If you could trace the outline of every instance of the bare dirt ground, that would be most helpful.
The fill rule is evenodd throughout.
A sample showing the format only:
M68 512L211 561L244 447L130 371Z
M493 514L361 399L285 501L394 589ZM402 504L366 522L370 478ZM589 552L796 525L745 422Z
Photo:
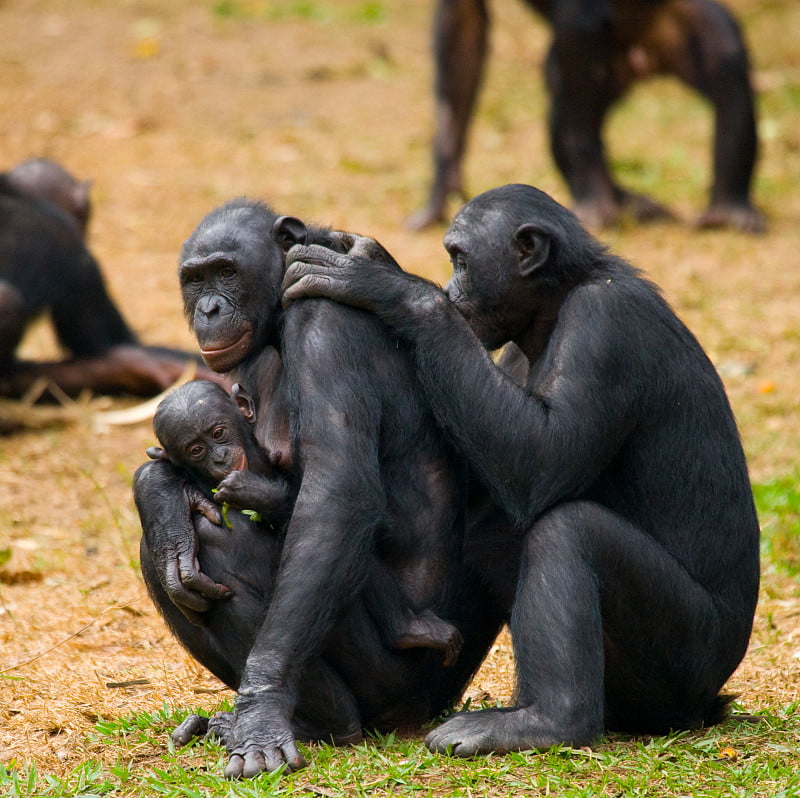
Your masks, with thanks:
M95 212L89 238L119 305L146 342L193 346L179 304L175 267L180 244L206 210L236 194L265 197L283 212L376 235L410 269L443 282L449 271L439 229L416 235L402 228L402 218L421 205L429 174L431 116L428 2L321 0L301 4L172 0L6 0L0 3L0 170L33 155L47 155L94 183ZM96 720L169 705L214 707L220 686L174 644L146 597L136 565L139 529L129 490L133 472L154 440L149 423L95 431L86 412L78 423L0 438L0 549L11 554L0 575L0 763L34 761L41 772L59 773L90 757L114 757L114 751L86 740ZM612 231L605 236L614 249L647 271L704 344L726 379L755 480L794 473L800 447L800 304L800 43L800 7L792 0L733 0L750 40L761 105L762 156L755 193L771 224L763 239L728 233L697 234L686 223ZM508 182L530 182L569 202L546 148L541 72L548 34L516 2L497 0L492 60L473 136L466 177L473 192ZM610 151L629 182L671 203L687 221L699 213L705 200L711 120L706 106L671 82L638 91L610 122ZM798 698L800 643L798 586L769 568L751 652L729 686L749 709L781 707ZM504 640L473 687L503 698L510 694L512 661ZM56 352L47 324L40 324L25 340L25 355L46 358Z

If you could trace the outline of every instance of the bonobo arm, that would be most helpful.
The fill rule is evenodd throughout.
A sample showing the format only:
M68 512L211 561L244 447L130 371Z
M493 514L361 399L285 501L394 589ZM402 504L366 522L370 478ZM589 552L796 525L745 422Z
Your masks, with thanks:
M234 737L238 742L226 771L228 776L251 776L262 770L273 770L285 763L292 769L304 764L295 746L290 718L296 702L297 678L309 661L320 652L334 626L358 592L366 576L375 529L384 521L384 511L377 448L380 425L380 397L370 382L369 357L375 330L373 320L328 302L302 302L288 310L284 324L284 365L292 406L296 411L292 435L299 445L297 456L302 479L287 532L272 600L245 667L237 701Z
M268 477L249 471L233 471L219 483L214 498L217 503L227 502L236 510L253 510L263 515L274 516L283 514L290 509L291 490L287 480L280 476Z
M198 546L196 534L191 520L193 512L200 512L215 524L221 521L218 508L211 502L180 471L166 461L146 462L137 471L134 478L134 498L143 529L143 545L147 546L158 572L160 582L175 605L195 624L203 625L201 613L208 609L210 599L227 598L231 591L198 571L196 554Z
M284 283L284 302L303 296L324 296L374 312L412 344L418 375L435 415L503 507L521 523L528 524L556 500L581 493L608 463L634 423L635 387L626 380L629 364L613 362L615 348L606 346L607 339L624 334L626 306L614 307L624 293L623 279L574 288L562 308L556 328L539 362L536 384L523 388L498 368L455 306L435 284L360 255L370 245L358 238L348 256L315 246L293 246ZM592 337L582 335L588 324L592 330Z

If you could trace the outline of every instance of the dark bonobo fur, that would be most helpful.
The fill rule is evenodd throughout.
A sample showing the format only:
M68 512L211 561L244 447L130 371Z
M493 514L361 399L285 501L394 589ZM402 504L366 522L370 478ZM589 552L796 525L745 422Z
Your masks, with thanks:
M239 692L235 715L213 721L209 730L222 735L231 754L227 775L248 776L286 764L292 769L303 764L293 741L299 736L354 740L362 727L385 729L415 726L436 716L457 698L487 652L502 623L501 613L482 597L475 578L463 571L461 556L465 509L465 467L442 435L423 397L408 349L373 315L324 300L297 302L284 313L280 295L287 246L302 240L342 249L337 236L276 215L263 204L238 199L207 215L183 247L180 275L185 308L207 364L250 390L256 410L254 434L270 461L291 476L296 496L288 523L274 545L237 514L234 546L219 545L218 509L187 476L166 461L150 462L137 471L134 492L143 527L142 564L149 591L175 634L192 654ZM451 622L464 638L456 664L443 668L442 653L420 649L395 651L381 632L383 598L369 574L377 559L391 572L417 611L429 608ZM180 743L207 725L194 717L176 732Z
M188 382L160 401L153 420L154 429L162 447L152 447L146 451L152 459L164 459L186 470L194 481L206 488L217 503L245 513L271 529L281 528L289 518L294 498L289 479L296 475L282 475L255 438L254 431L257 416L253 400L245 388L236 382L232 387L230 396L221 386L204 380ZM419 609L403 588L403 582L380 556L375 556L368 570L364 590L368 599L366 605L389 646L400 649L431 647L442 651L444 665L455 664L463 640L457 629L427 608ZM429 557L436 550L417 540L422 556L417 564L409 557L403 568L407 571L406 582L412 571L424 578L427 569L441 567ZM432 528L427 534L452 533L449 528Z
M588 744L606 729L658 733L719 722L727 702L718 692L746 653L759 583L759 530L742 447L723 386L705 352L649 281L584 231L573 214L533 187L512 184L480 195L461 209L443 240L455 272L445 289L372 258L373 241L351 235L349 255L316 246L295 246L288 254L284 303L303 297L325 297L376 313L412 349L420 383L437 418L486 491L483 503L473 495L465 543L465 567L481 565L485 596L494 598L510 621L517 666L516 706L457 715L429 734L429 746L463 755L550 746L557 743ZM509 343L510 351L499 368L486 351Z
M548 124L552 154L571 191L579 219L591 226L611 226L626 215L643 222L671 217L670 210L646 196L629 191L613 179L601 135L608 112L636 82L656 74L673 75L706 98L714 110L713 177L708 207L698 221L700 227L731 227L753 233L765 231L763 215L751 204L750 191L757 154L757 132L749 60L742 34L731 12L714 0L527 0L527 4L541 14L552 28L553 38L544 70L551 104ZM481 82L487 50L489 18L485 0L437 0L434 25L436 122L433 144L434 175L427 206L408 221L416 229L444 220L448 196L455 193L465 199L461 171L468 129Z
M41 379L54 384L71 396L86 389L103 393L155 394L172 384L184 373L188 361L198 359L178 350L141 345L109 295L98 264L86 246L84 236L90 213L88 189L57 164L46 159L31 159L0 175L0 396L21 397ZM15 354L28 327L44 312L49 312L58 342L69 355L62 360L44 362L19 360ZM200 367L201 375L211 378L213 373Z

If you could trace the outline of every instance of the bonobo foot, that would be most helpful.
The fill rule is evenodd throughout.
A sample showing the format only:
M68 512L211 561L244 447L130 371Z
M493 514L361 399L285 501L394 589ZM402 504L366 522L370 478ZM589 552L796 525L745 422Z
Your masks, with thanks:
M287 710L287 696L270 689L260 688L246 693L240 686L236 709L228 738L233 745L228 745L230 758L224 774L228 778L249 778L265 771L271 772L285 766L287 770L293 771L306 766L306 762L296 747L294 734Z
M748 203L737 204L733 203L720 203L710 205L697 221L697 228L702 229L732 229L751 234L764 234L767 229L766 220L761 212Z
M613 197L597 197L579 201L575 204L574 212L585 228L598 229L612 227L627 216L640 223L649 223L675 220L675 215L670 209L646 196L615 187Z
M227 748L232 745L231 731L234 717L232 712L222 711L209 718L191 713L169 736L177 747L185 747L193 738L205 738L218 741Z
M485 754L525 750L543 750L555 745L567 745L578 746L587 745L599 734L600 730L556 728L555 724L543 718L530 708L509 708L505 709L491 709L457 714L427 735L425 741L428 747L435 752L451 754L464 757Z
M440 618L429 609L413 615L406 628L393 643L396 648L402 650L416 648L432 648L444 652L443 665L448 666L454 665L460 653L463 643L463 637L457 628L448 622Z

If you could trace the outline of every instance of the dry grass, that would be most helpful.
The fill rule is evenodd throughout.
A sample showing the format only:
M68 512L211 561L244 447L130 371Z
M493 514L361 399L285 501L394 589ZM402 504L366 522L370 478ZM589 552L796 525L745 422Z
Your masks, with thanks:
M358 16L363 2L317 3L331 12L324 21L222 19L208 2L140 0L10 0L0 7L0 72L3 78L0 136L5 166L35 154L48 155L95 182L91 243L118 301L145 341L192 346L180 312L174 267L181 242L208 208L238 193L269 198L279 210L377 235L408 268L443 281L449 272L438 229L418 236L401 229L401 218L421 204L429 174L427 147L430 133L429 3L384 0L385 25ZM59 774L90 757L114 762L115 748L86 741L97 719L159 708L164 701L177 706L215 705L218 685L174 644L149 604L136 568L138 526L130 496L131 475L154 440L148 424L95 433L85 420L65 426L0 438L0 548L12 554L0 572L0 762L34 761L41 771ZM771 233L760 240L727 233L697 235L686 224L614 231L608 237L614 249L648 271L723 370L756 480L792 472L800 451L798 363L800 359L800 194L800 46L791 32L800 28L800 9L793 0L735 0L751 42L761 101L764 144L755 195L770 217ZM545 146L540 68L547 34L517 3L495 0L500 18L493 37L493 57L466 172L473 191L512 181L531 182L567 201ZM708 177L709 115L703 105L673 84L660 84L637 94L611 121L611 149L632 182L671 202L687 220L701 211ZM748 709L782 706L796 699L800 650L798 585L769 572L750 654L730 685ZM473 688L503 698L509 694L512 666L507 641L502 641ZM43 324L32 331L24 346L30 357L53 354L52 336ZM136 752L142 760L160 755L156 748Z

